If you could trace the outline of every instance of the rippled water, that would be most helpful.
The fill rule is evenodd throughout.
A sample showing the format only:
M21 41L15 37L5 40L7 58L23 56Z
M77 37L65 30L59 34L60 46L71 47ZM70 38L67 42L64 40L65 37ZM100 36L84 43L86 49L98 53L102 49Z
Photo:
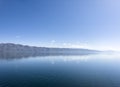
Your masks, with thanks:
M0 60L0 87L120 87L120 56L118 55L105 54L103 55L96 55L76 56L54 56L38 57L34 57L18 59L6 60Z

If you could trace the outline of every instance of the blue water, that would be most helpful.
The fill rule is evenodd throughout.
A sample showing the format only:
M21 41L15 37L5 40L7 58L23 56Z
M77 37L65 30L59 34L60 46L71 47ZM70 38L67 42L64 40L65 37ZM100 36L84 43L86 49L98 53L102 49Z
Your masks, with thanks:
M105 55L96 55L76 56L54 56L38 57L20 58L22 59L17 58L13 59L1 59L0 62L0 87L120 87L120 56L118 55L114 55L109 54Z

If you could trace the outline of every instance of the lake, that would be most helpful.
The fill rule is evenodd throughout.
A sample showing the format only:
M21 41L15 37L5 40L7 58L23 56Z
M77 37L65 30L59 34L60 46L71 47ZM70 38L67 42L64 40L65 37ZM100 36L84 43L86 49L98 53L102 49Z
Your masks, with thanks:
M1 59L0 62L0 87L120 87L120 55L114 54L99 54L98 55L94 55L74 56L49 56L33 57L25 58L5 59Z

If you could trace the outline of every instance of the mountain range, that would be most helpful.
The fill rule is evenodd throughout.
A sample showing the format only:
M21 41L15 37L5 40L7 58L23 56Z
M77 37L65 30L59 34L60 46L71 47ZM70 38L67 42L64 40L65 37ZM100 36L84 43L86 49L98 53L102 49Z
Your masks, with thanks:
M101 51L87 49L80 48L82 49L78 48L80 49L76 48L57 48L41 47L31 46L18 44L10 43L0 43L0 58L14 58L19 57L17 58L21 57L19 58L23 57L38 56L48 56L52 55L50 56L57 55L83 55L94 54L99 52Z

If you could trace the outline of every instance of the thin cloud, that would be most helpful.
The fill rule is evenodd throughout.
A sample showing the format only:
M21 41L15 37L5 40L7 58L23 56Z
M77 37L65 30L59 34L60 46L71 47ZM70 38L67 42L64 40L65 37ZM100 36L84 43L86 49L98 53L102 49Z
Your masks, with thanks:
M15 36L15 38L21 38L21 36Z

